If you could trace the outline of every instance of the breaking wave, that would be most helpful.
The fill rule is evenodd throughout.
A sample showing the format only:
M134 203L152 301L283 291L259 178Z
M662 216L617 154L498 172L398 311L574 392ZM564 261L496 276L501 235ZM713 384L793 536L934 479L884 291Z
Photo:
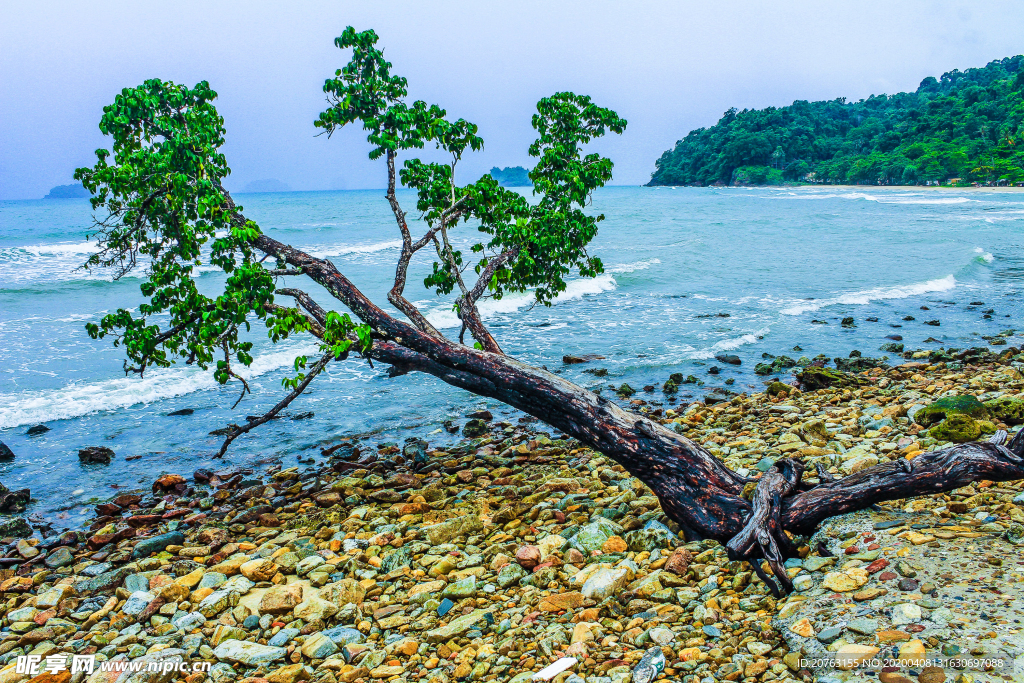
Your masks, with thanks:
M579 299L585 296L599 294L616 289L617 285L612 275L604 274L594 278L575 280L568 283L565 291L555 298L553 303L557 304ZM483 319L489 319L502 314L509 314L531 305L536 300L531 292L519 294L507 295L500 300L488 299L478 305ZM446 307L439 307L426 314L427 319L438 329L449 329L461 326L461 322L453 310Z
M0 429L78 417L97 412L121 409L220 387L211 373L192 366L150 370L144 378L128 377L71 385L57 389L22 393L0 394ZM276 351L256 357L250 368L240 368L238 373L248 379L291 365L297 356L316 353L316 346L304 345Z
M957 283L953 275L946 277L908 285L883 288L877 288L844 294L831 298L801 302L783 309L779 312L785 315L799 315L806 312L814 311L837 304L858 305L868 304L872 301L884 300L901 299L928 293L949 291L955 287Z

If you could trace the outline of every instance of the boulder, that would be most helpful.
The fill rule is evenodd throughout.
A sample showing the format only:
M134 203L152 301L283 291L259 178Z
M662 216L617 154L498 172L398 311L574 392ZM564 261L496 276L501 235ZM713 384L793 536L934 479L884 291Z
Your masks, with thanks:
M1007 425L1014 426L1024 424L1024 398L1007 396L1003 396L985 402L984 405L988 410L991 417L998 420Z
M952 415L965 415L977 420L986 420L990 418L989 409L974 396L966 395L962 396L951 396L942 398L915 412L913 420L924 427L929 427Z
M33 532L31 527L25 519L20 517L15 517L8 519L0 520L0 538L15 537L19 537L23 538L31 536Z
M97 447L87 447L79 450L78 455L80 461L85 464L109 464L115 455L113 450L106 447L99 446Z
M488 428L487 423L481 419L470 419L464 426L462 432L465 437L470 438L477 438L488 432Z
M814 390L832 387L853 387L864 383L864 381L848 373L827 368L809 366L796 375L801 387L805 390Z
M929 430L929 435L937 440L958 443L963 443L977 440L982 435L982 426L971 417L965 414L952 413L947 417Z

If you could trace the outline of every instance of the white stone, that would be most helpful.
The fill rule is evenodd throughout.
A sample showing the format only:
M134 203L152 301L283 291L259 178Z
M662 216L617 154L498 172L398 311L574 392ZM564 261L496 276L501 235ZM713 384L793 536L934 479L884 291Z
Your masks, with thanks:
M892 625L903 625L915 623L921 620L922 616L921 608L917 605L913 603L901 603L893 606L892 621Z
M284 659L287 652L285 648L268 646L248 641L232 640L227 640L218 645L214 652L215 657L219 660L235 663L239 663L249 666L257 666Z

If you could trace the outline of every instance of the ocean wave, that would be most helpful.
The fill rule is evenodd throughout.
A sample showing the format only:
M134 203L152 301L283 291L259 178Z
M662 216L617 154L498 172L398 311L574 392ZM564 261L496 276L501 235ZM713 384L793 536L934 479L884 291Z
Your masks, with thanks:
M612 275L604 274L594 278L574 280L568 283L566 289L552 301L557 304L580 299L585 296L598 294L616 289L617 285ZM531 292L507 295L500 300L488 299L477 305L484 320L500 315L513 313L534 303L535 297ZM453 309L446 307L439 307L425 314L429 322L439 329L449 329L461 326L461 322Z
M315 257L322 258L347 255L352 254L365 254L400 248L403 243L399 240L388 241L362 245L337 244L333 245L317 245L301 248L307 253Z
M0 394L0 429L73 418L103 411L122 409L139 404L145 404L220 387L211 373L192 366L150 370L144 378L126 377L67 386L59 389L11 394ZM297 356L316 353L316 347L309 344L288 348L257 356L249 368L239 368L238 372L247 380L291 365Z
M764 327L751 333L747 333L737 337L721 340L715 343L710 347L696 351L691 356L691 358L698 359L709 359L722 352L734 350L743 346L755 343L770 332L770 327Z
M886 204L912 204L935 205L960 204L980 201L964 197L927 197L920 195L898 195L876 194L857 192L850 192L837 195L838 197L850 199L861 199Z
M648 269L653 265L661 264L661 260L657 258L652 258L610 267L605 269L606 273L627 274Z
M987 263L991 263L994 259L994 256L990 253L986 252L983 248L977 246L973 251L980 255L976 258L983 260Z
M799 315L806 312L816 311L836 304L861 305L880 300L902 299L927 293L948 291L954 288L957 283L953 274L946 277L908 285L877 288L842 294L837 297L803 302L782 309L780 313L786 315Z

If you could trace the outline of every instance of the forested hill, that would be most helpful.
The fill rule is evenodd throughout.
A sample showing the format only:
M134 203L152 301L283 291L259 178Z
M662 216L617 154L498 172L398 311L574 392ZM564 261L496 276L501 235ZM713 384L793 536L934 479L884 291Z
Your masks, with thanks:
M1024 182L1024 55L993 61L984 67L946 73L939 79L926 77L915 92L873 96L855 103L842 98L829 101L797 101L788 106L755 110L728 110L715 126L694 130L659 158L650 185L758 184L791 181L860 184L935 184L957 179L962 183L1015 184Z

